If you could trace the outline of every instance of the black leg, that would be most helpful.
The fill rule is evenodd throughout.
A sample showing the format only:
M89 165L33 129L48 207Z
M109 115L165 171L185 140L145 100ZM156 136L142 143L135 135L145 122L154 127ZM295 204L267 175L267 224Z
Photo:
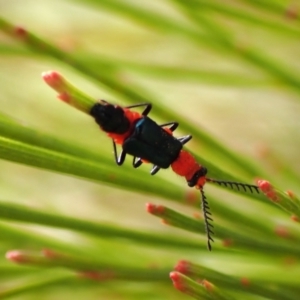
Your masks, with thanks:
M143 163L141 159L137 157L133 157L133 167L136 168L137 168L143 164L141 163Z
M163 127L165 127L171 125L169 128L173 133L177 128L179 125L179 123L177 122L167 122L169 123L165 123L158 126Z
M114 156L116 164L120 166L124 163L126 157L126 153L123 149L121 152L119 156L120 157L118 157L116 145L114 141L113 140L113 144Z
M128 108L133 108L137 107L146 106L146 107L142 113L143 116L147 116L148 115L152 108L152 104L150 103L140 103L142 104L138 104L125 107Z
M153 175L155 175L160 169L161 168L156 165L155 164L151 170L150 174Z
M188 135L178 138L178 142L179 140L183 146L185 144L192 139L192 135Z

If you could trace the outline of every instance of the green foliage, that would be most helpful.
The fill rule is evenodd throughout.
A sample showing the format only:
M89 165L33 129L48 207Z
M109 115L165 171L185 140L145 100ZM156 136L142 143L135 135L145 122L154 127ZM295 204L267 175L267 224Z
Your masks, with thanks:
M190 0L138 1L105 0L99 1L25 1L19 6L14 2L0 3L0 84L1 88L0 143L1 172L0 221L1 240L0 253L0 299L191 299L299 299L299 283L300 231L298 221L300 217L298 149L300 145L299 114L300 79L298 58L300 33L297 7L284 0L270 1L239 0L225 1ZM159 122L177 121L181 124L178 135L193 134L193 140L186 147L209 172L209 177L251 183L258 178L264 178L273 184L264 183L261 194L248 193L205 185L205 191L214 219L215 241L212 252L207 252L204 226L201 217L199 191L188 188L184 180L175 176L171 170L163 170L151 178L147 164L133 170L130 160L121 167L115 165L112 154L111 142L88 115L89 108L99 98L124 106L135 103L152 102L151 117ZM55 70L64 76L60 85L52 86L62 100L68 95L68 102L75 110L61 101L53 101L55 95L40 78L41 72ZM158 223L143 207L149 201L148 211L162 219L166 225Z

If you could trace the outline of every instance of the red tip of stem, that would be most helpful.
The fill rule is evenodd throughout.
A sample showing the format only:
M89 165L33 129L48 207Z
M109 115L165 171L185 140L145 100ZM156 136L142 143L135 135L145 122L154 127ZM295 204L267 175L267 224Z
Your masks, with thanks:
M47 71L42 73L42 77L45 81L47 84L51 85L61 80L61 76L58 72L54 71Z
M197 192L193 189L189 189L186 194L186 197L185 198L187 203L190 204L197 204L199 201L199 196L198 192Z
M184 260L180 260L176 265L174 269L179 272L183 274L188 274L190 272L190 268L191 266L190 262Z
M15 27L15 32L17 36L21 38L25 38L27 36L27 32L25 28L20 26L16 26L18 27Z
M200 219L204 218L203 217L199 212L194 212L193 215L194 218L199 220Z
M258 179L257 182L257 184L260 189L263 193L265 193L269 192L273 190L273 188L269 181L260 179Z
M291 217L291 221L292 220L296 222L299 222L300 221L298 216L294 215L292 215Z
M209 291L213 291L214 289L214 285L208 281L207 280L203 280L201 283L205 289Z
M258 181L257 179L257 184L260 190L264 193L266 197L270 199L271 201L278 202L280 199L273 187L270 183L269 181L259 179Z
M63 78L60 73L59 73L55 71L48 71L42 73L42 77L47 84L58 92L60 93L64 93L65 91L65 86Z
M292 191L288 190L287 192L286 190L286 194L292 199L295 199L295 195Z
M246 287L250 286L250 280L248 278L244 277L242 279L241 277L241 281L240 279L242 285Z
M184 292L186 289L186 287L182 278L183 277L181 277L179 272L171 272L170 275L170 277L172 281L175 288L179 290Z
M279 236L284 238L288 238L289 236L289 232L286 227L282 226L277 226L275 229L275 233Z
M233 245L233 241L230 239L224 239L222 242L223 246L226 247L231 247Z
M158 215L163 214L163 213L165 209L165 207L161 205L156 205L152 203L146 203L146 208L147 212L151 213L152 214Z
M5 256L6 258L7 259L13 262L17 263L21 263L26 262L26 260L22 252L18 250L11 250L13 251L8 251Z
M152 203L146 203L146 208L147 212L151 213L152 214L155 210L156 205Z
M285 14L287 18L293 20L298 18L299 16L299 11L298 7L294 4L290 4L286 10Z
M171 225L170 221L163 219L161 219L161 223L167 225Z

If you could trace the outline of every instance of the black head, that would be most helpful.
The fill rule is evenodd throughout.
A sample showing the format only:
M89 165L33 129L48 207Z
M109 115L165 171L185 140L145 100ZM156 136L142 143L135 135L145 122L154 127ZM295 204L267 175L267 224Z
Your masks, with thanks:
M91 108L90 113L94 118L97 124L106 132L110 133L123 134L130 129L130 123L124 112L124 110L120 107L110 104L105 101L101 101L101 103L97 103Z
M206 168L202 166L198 171L196 171L192 178L187 181L188 185L188 186L193 187L197 184L199 178L205 176L207 174L207 170Z

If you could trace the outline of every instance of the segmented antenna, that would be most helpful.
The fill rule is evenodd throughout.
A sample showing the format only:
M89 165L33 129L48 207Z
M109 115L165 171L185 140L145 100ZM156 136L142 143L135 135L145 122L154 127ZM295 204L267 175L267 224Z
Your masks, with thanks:
M222 185L226 187L230 187L232 190L235 186L239 191L241 186L243 188L246 193L247 191L247 187L252 194L254 189L257 193L259 193L259 189L258 186L249 184L242 183L230 181L216 180L217 179L206 178L206 180L207 182L216 183L220 185Z
M214 242L212 236L214 233L212 229L214 227L210 222L210 221L213 222L212 215L210 211L209 203L208 202L203 190L203 188L200 188L200 190L202 198L202 209L204 218L206 234L207 234L207 245L210 252L212 248L211 246L211 242Z

